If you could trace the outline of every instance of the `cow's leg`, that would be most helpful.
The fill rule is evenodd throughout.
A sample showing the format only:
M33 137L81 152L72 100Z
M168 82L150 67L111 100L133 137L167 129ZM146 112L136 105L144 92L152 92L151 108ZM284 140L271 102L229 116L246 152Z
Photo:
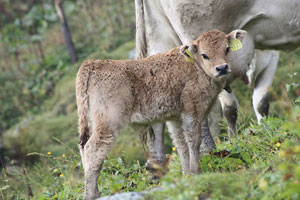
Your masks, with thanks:
M190 164L189 157L189 150L187 144L185 140L181 126L182 126L180 122L174 121L169 121L166 123L168 127L168 131L170 132L170 136L174 144L177 149L177 151L181 160L182 168L182 170L184 174L189 173Z
M200 168L199 158L200 159L199 153L201 142L201 127L196 117L189 115L183 115L182 118L182 127L184 136L189 150L189 154L190 168L189 172L195 174L200 173L201 169Z
M97 181L99 173L102 167L103 162L105 159L107 154L111 148L116 137L118 133L111 129L109 125L100 119L98 114L95 118L95 122L93 125L93 132L91 136L81 151L82 153L82 160L84 169L85 179L85 190L84 199L87 200L94 199L100 195L98 190Z
M153 162L162 166L164 166L165 160L165 155L164 136L164 127L165 127L164 123L155 123L149 130L149 136L150 134L149 141L149 146L150 160L148 160L146 165L150 167L151 167L151 162Z
M238 102L233 92L229 93L227 91L223 90L222 91L219 95L219 99L221 103L224 117L227 121L228 125L228 135L230 139L232 136L237 134L237 125L238 107Z
M261 72L260 76L256 79L255 86L252 99L253 106L258 122L259 123L264 116L268 116L269 107L269 103L268 90L272 83L274 75L276 71L279 57L279 53L276 51L261 51L259 56L257 56L257 65L261 64L259 59L264 59L268 55L264 56L264 54L272 54L268 63L266 67L265 65L265 70Z

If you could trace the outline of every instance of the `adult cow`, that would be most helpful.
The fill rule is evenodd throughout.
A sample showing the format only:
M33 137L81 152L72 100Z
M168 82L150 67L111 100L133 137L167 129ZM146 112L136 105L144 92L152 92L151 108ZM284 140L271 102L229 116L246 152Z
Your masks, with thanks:
M293 50L300 45L300 0L294 0L205 0L135 0L136 6L136 24L137 28L136 37L137 59L165 51L181 44L185 44L194 39L202 33L212 29L217 29L227 32L233 29L243 29L247 31L248 35L243 41L244 48L240 51L232 52L232 71L238 72L233 74L230 82L239 77L246 78L248 70L248 77L251 77L251 70L254 66L253 58L255 53L255 48L260 49L271 49L289 51ZM236 133L236 123L238 104L233 93L223 91L220 96L220 100L222 104L223 113L229 124L229 134ZM164 163L163 130L163 125L158 124L153 127L153 134L150 138L150 144L149 149L153 161L160 163ZM260 90L258 86L253 92L257 94L254 101L257 106L256 111L260 116L267 115L268 100L266 90ZM272 57L273 51L269 51L262 53L268 57ZM269 64L271 68L276 69L276 61Z

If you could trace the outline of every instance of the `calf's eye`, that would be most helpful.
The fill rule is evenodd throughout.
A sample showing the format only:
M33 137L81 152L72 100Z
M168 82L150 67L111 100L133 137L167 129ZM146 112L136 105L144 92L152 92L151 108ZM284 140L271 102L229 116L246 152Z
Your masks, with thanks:
M209 57L205 54L203 52L202 56L203 58L209 60Z
M225 54L227 55L230 51L230 47L227 47L226 50Z

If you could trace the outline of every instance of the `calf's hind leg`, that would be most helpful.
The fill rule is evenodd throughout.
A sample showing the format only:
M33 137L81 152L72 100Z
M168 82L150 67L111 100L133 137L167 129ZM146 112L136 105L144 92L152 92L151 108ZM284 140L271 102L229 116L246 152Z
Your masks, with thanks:
M100 119L99 115L96 115L95 120L93 126L93 131L91 136L85 145L82 150L82 160L84 169L85 179L85 189L84 200L88 200L93 199L100 196L99 189L98 191L97 181L99 173L102 167L103 162L105 159L107 154L111 148L116 137L117 133L112 130L108 123L106 123Z

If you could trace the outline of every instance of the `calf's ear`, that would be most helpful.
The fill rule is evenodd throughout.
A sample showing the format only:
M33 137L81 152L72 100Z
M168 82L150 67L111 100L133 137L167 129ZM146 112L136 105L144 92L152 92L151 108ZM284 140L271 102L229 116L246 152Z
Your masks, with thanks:
M180 48L180 53L185 56L185 57L189 59L193 59L194 58L194 54L197 53L198 49L196 45L195 44L191 44L189 45L185 45Z
M227 37L229 44L229 48L230 46L231 51L236 51L242 48L242 41L245 36L246 36L247 32L243 30L235 30L225 36Z
M237 39L241 41L242 41L245 36L246 36L247 32L243 30L233 30L233 31L226 35L226 36L229 41L229 42L233 40L233 39Z

